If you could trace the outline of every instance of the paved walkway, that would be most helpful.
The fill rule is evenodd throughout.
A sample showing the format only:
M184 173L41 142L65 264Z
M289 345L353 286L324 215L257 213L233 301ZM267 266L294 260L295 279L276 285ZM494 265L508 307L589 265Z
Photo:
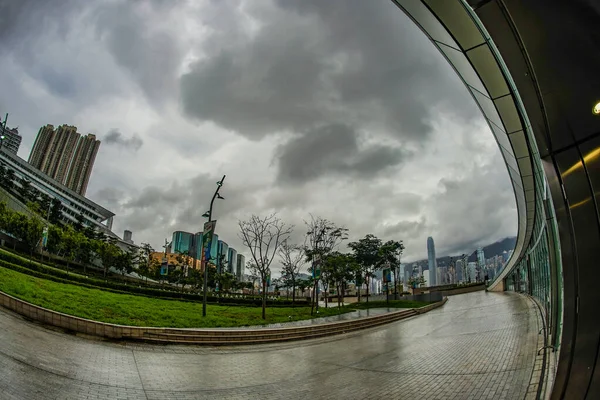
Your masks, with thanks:
M523 399L530 379L536 350L537 323L534 305L527 299L517 294L477 292L451 297L445 306L422 315L381 327L332 338L258 346L217 348L182 346L159 346L130 343L119 344L81 338L50 330L29 322L5 310L0 310L0 399L258 399L394 399L407 398L440 399Z

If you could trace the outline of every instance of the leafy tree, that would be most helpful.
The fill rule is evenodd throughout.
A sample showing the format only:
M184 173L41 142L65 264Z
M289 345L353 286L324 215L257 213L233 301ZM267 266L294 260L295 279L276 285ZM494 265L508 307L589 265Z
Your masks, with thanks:
M49 196L44 193L38 192L38 197L37 195L36 201L39 205L40 211L41 216L45 219L49 219L49 216L52 203L50 196Z
M36 216L28 217L27 215L17 212L12 212L10 218L9 229L10 233L23 243L31 256L32 256L35 249L40 242L42 235L43 226L40 220Z
M73 225L75 231L79 232L83 232L86 226L85 219L85 218L82 212L77 215L76 216L76 221Z
M367 287L367 301L368 303L369 291L369 279L374 275L374 271L382 266L382 259L380 250L382 246L381 240L372 234L367 234L364 238L360 239L356 242L349 243L348 246L353 250L354 256L359 265L361 266L360 271L357 275L357 288L364 277ZM360 288L359 290L359 303L360 301Z
M15 182L17 179L17 175L15 174L15 170L9 167L6 169L6 173L4 176L5 181L4 182L4 188L10 191L14 190L15 186Z
M188 274L189 284L195 289L202 287L203 283L203 275L202 271L198 269L194 268L190 269Z
M98 254L102 262L104 270L104 277L106 277L110 267L115 265L118 261L117 260L120 255L121 251L114 241L109 239L105 242L100 242L98 246Z
M317 294L320 277L319 270L322 273L329 274L326 270L321 268L323 261L328 254L338 247L341 242L347 239L347 235L348 229L336 226L333 222L319 217L315 217L311 215L311 220L304 223L308 229L305 238L304 250L306 257L306 261L311 263L309 270L312 274L314 278L314 289L313 293L314 297L313 303L311 307L311 315L313 312L314 306L318 304L318 294ZM325 276L323 281L327 287L329 277Z
M11 220L13 212L7 205L5 201L0 201L0 230L3 230L9 233L10 233L10 228Z
M61 237L60 247L60 251L63 257L67 259L67 264L66 269L69 270L70 263L74 262L78 253L78 249L80 242L76 232L71 226L67 225L63 230Z
M117 257L116 256L114 267L124 275L133 271L133 266L135 255L135 251L131 249L126 250L126 251L119 249Z
M57 255L59 253L62 240L63 230L55 225L50 225L48 229L48 236L46 246L46 250L50 253Z
M7 189L7 168L4 164L0 162L0 187Z
M51 200L51 204L49 216L49 222L53 224L60 224L61 222L61 215L62 217L61 208L61 204L60 200L54 198Z
M16 190L19 196L24 203L26 203L31 200L32 200L33 194L33 189L31 186L31 180L30 182L27 178L21 177L18 180L19 186L17 186Z
M401 256L405 248L402 241L389 240L383 244L380 248L380 255L381 259L380 262L385 266L391 268L394 277L395 297L396 298L398 294L399 275L399 271L401 263Z
M343 302L343 298L347 282L354 278L357 264L353 256L349 254L344 254L336 251L331 253L325 258L324 267L328 272L327 276L330 284L335 286L338 297L338 307L340 307Z
M282 279L284 280L286 288L292 286L292 307L295 303L296 281L301 267L304 263L305 257L304 249L300 246L291 244L286 239L282 244L279 250L279 255L281 259L282 267Z
M259 217L253 214L250 219L246 221L239 221L240 234L239 235L244 245L249 249L253 262L251 271L260 277L262 284L262 318L266 319L266 294L267 280L270 273L270 266L281 244L288 238L292 231L292 227L285 224L274 214L264 217Z
M137 258L138 271L141 275L146 277L146 283L149 274L150 276L151 268L151 262L152 264L151 254L155 251L149 243L142 243Z
M97 249L98 243L94 240L87 237L84 233L80 232L75 232L75 239L77 242L77 247L75 256L77 261L84 266L84 273L87 273L87 265L91 264L94 258Z

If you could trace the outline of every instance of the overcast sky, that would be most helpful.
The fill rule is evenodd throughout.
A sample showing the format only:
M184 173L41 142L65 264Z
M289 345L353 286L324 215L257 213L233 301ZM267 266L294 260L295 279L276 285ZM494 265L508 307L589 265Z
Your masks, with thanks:
M18 126L23 139L19 155L26 160L38 130L43 124L74 124L81 133L95 133L102 141L86 195L116 213L114 231L132 230L135 243L148 242L158 249L174 230L200 232L216 181L228 174L221 194L227 199L214 205L219 237L240 250L237 221L254 213L262 215L276 211L283 220L295 226L294 239L299 242L306 231L303 222L312 213L349 228L352 241L370 232L383 239L405 240L407 261L426 258L426 238L433 236L438 255L455 254L516 234L516 207L510 182L495 140L470 95L444 59L416 26L388 0L283 0L279 1L71 0L0 0L0 113L9 112L8 126Z

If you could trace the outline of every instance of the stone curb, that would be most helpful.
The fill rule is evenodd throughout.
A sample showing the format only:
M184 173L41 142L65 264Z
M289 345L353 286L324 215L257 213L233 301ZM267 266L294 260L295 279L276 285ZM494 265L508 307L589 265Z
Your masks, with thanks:
M113 339L138 340L155 343L166 343L211 345L258 344L323 337L338 334L369 328L393 322L413 316L422 314L445 304L447 298L435 303L420 308L396 311L374 316L352 320L305 326L276 328L234 329L208 329L148 327L126 326L107 323L81 318L50 310L21 300L0 291L0 305L35 321L79 333Z

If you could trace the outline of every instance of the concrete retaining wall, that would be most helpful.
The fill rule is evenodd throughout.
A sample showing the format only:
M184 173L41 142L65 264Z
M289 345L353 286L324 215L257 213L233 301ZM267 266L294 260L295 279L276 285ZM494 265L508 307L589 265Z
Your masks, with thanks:
M434 292L430 293L422 293L415 295L410 295L398 296L398 300L418 301L429 302L434 302L441 301L443 298L442 292ZM369 296L369 301L386 301L386 295L384 294L382 295ZM394 294L389 294L389 300L394 300ZM365 302L364 298L361 302Z
M448 296L467 293L478 291L487 289L484 283L482 283L482 284L474 286L462 287L463 288L459 287L458 288L444 291L441 292L443 296Z
M377 326L396 321L427 312L444 304L447 299L418 309L407 309L366 318L323 324L283 328L243 329L197 329L140 327L119 325L100 322L77 317L46 309L26 302L4 293L0 291L0 305L35 321L61 328L69 331L113 339L141 340L162 343L178 343L220 345L264 343L312 338L334 335Z

